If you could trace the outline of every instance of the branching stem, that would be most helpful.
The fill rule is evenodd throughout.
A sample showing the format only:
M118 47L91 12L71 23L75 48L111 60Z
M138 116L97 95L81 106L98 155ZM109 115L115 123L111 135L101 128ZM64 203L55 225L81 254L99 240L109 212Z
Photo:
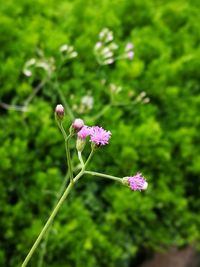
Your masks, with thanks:
M86 171L83 173L88 174L93 176L97 176L109 179L114 180L118 182L122 183L122 178L117 177L101 173L90 171Z

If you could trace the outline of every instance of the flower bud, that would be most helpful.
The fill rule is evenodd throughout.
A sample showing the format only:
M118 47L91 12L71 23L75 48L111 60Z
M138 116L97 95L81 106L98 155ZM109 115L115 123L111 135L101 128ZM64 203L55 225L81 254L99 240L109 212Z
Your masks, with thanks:
M125 48L125 51L129 51L133 49L133 47L134 47L132 43L129 42L129 44L128 42Z
M134 52L133 51L129 51L127 54L127 58L131 60L131 58L132 60L134 56Z
M78 131L81 130L81 129L84 125L84 121L83 120L78 118L77 120L76 118L72 124L72 127L76 130Z
M101 48L102 46L102 41L101 43L100 41L95 44L95 49L97 50Z
M77 151L82 152L84 148L86 143L86 139L77 138L76 145L76 147Z
M64 116L64 107L60 104L58 104L55 109L55 114L57 119L59 120L63 120Z

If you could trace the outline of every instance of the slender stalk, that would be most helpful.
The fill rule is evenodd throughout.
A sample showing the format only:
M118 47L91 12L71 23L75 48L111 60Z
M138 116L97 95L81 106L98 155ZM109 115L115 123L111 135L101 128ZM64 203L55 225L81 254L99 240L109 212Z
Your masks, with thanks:
M86 171L83 173L95 176L99 176L105 178L106 178L117 181L118 182L122 183L122 178L117 177L101 173L90 171Z
M67 159L67 161L69 172L70 181L73 182L73 174L71 161L71 157L70 153L69 144L70 138L72 137L72 133L71 135L70 133L68 137L63 127L62 122L58 121L57 122L59 127L63 135L65 142L65 147Z
M44 238L44 240L42 244L41 243L41 248L39 258L37 267L42 267L44 261L44 257L46 252L47 244L49 239L50 231L52 224L48 229ZM65 189L67 182L69 178L69 171L68 171L63 182L57 195L56 198L54 205L55 206L58 200L59 200L63 193Z
M68 179L69 179L69 169L65 176L60 188L59 193L58 191L57 195L58 200L62 195L66 187Z
M8 110L13 110L23 112L27 112L28 110L28 106L33 99L46 83L47 82L47 78L43 79L33 90L33 91L27 98L23 103L23 105L11 105L0 101L0 106L5 109Z
M27 112L28 110L29 109L25 106L11 105L0 101L0 106L5 109L7 110L11 110L23 112Z
M82 169L84 166L84 162L82 157L82 153L79 151L78 152L78 157L81 164Z
M75 177L73 182L70 182L68 186L64 192L62 196L55 207L46 223L36 240L28 254L25 259L21 266L22 267L28 266L27 265L36 249L40 243L41 240L45 234L49 227L53 221L59 210L61 206L70 192L75 182L77 182L84 173L84 172L82 169L76 177Z
M88 158L85 163L84 167L84 171L85 170L91 159L94 153L95 149L92 147L91 151Z
M44 79L35 87L33 91L24 102L24 104L23 102L24 106L28 106L29 104L37 94L44 86L46 83L48 79L46 78Z
M67 158L68 165L69 171L70 181L73 182L73 174L72 167L71 158L69 146L69 141L71 137L71 136L70 134L65 142L65 146Z
M63 195L59 201L54 209L45 225L39 235L32 247L24 261L21 267L23 267L27 266L28 263L32 256L39 244L41 240L46 232L48 228L52 222L58 211L63 202L66 198L70 191L73 185L74 184L70 183L65 191Z
M59 127L61 131L65 141L66 143L69 136L67 136L67 135L62 124L62 122L58 121L57 122Z

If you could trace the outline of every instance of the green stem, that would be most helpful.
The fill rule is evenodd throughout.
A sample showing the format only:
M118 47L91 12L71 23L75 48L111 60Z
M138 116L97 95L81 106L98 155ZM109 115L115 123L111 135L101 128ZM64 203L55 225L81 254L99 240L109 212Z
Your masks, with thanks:
M24 106L28 106L33 99L37 94L44 86L48 80L46 76L34 89L33 91L24 102L23 104Z
M65 147L67 159L67 161L69 172L70 181L73 182L73 173L72 169L71 158L69 144L70 138L72 137L72 133L71 135L70 133L68 137L63 127L62 122L58 121L57 120L58 124L58 125L63 135L65 142Z
M32 247L24 261L21 267L23 267L27 266L28 263L32 256L34 252L38 246L41 240L46 232L48 228L52 222L58 211L60 207L66 198L70 191L73 185L71 182L66 189L63 195L59 201L54 209L45 225L39 235Z
M91 159L94 153L95 149L95 148L92 147L91 151L87 160L86 161L83 169L85 170Z
M53 221L59 210L61 206L70 192L75 182L77 182L84 173L84 172L82 169L76 177L75 177L73 182L70 182L68 186L64 192L62 196L58 202L50 216L42 230L36 240L28 254L25 259L21 266L22 267L28 266L27 265L32 256L46 232Z
M58 200L62 195L66 187L67 183L69 179L69 169L65 176L60 188L59 192L58 192L56 197L57 197Z
M46 252L47 245L50 233L50 229L52 225L48 228L48 229L44 238L44 240L42 244L41 243L41 248L39 258L37 267L42 267L44 261L44 257ZM56 199L54 203L54 207L55 206L57 202L60 198L64 192L64 191L66 187L67 182L69 178L69 171L68 171L62 184L58 193L56 197Z
M78 152L78 157L81 164L82 169L84 166L84 162L82 157L82 153L79 151Z
M106 178L117 181L118 182L122 183L122 178L117 177L101 173L90 171L86 171L83 173L95 176L99 176L105 178Z
M67 158L68 166L69 170L70 182L73 182L73 174L72 167L71 158L69 146L69 141L71 137L71 135L69 135L66 142L65 141L65 146Z

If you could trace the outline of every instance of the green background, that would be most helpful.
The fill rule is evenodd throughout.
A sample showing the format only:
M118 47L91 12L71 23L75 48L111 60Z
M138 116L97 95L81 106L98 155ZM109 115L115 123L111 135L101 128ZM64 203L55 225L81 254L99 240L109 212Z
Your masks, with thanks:
M56 104L66 100L70 107L79 106L82 97L89 94L94 98L94 108L80 114L79 108L74 109L74 117L82 117L88 125L99 125L112 132L112 138L109 145L99 149L90 165L90 169L122 177L132 175L141 170L150 185L146 192L133 192L127 188L106 180L87 176L81 180L60 211L51 229L43 266L54 267L66 266L87 267L99 266L118 267L135 266L148 255L171 246L181 247L191 243L199 244L200 232L199 201L200 187L200 150L199 145L200 115L200 88L199 84L200 52L199 1L119 0L86 1L80 0L69 1L23 0L7 0L0 4L0 99L4 102L17 105L23 102L42 78L43 73L37 73L30 79L22 74L23 66L28 59L36 57L38 47L42 50L47 58L53 57L57 60L60 46L65 43L72 44L79 55L76 59L69 61L42 89L29 105L29 112L19 112L0 109L0 242L0 266L20 266L23 260L48 217L55 201L55 195L62 183L66 172L66 163L63 139L54 121L54 109ZM98 34L106 26L114 32L116 42L122 47L130 40L134 43L135 57L133 61L123 60L109 66L99 67L93 52L94 45L98 39ZM122 86L122 91L114 97L116 103L126 103L122 106L116 105L109 106L101 115L101 110L109 104L109 82ZM151 101L147 104L131 104L130 94L139 95L144 90ZM41 247L36 253L28 266L39 266L38 261L41 256ZM70 127L70 117L66 114L65 127ZM74 150L73 163L76 167L78 163ZM56 92L58 86L61 94ZM101 83L106 79L106 85Z

